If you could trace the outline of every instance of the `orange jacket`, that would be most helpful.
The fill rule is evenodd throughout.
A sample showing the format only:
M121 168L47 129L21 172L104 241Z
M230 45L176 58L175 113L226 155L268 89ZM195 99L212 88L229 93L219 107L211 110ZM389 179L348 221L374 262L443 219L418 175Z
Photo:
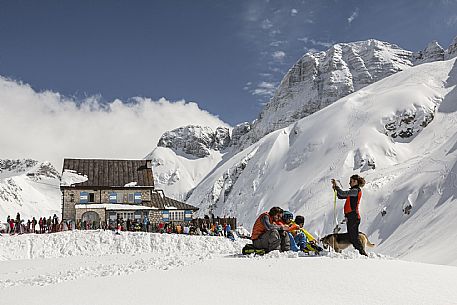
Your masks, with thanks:
M358 191L357 196L352 196L348 195L344 206L344 214L347 215L351 213L351 212L355 212L356 213L358 218L360 219L359 207L362 193L360 189L358 189Z
M267 230L263 224L262 222L262 218L266 215L269 217L270 223L273 223L273 219L272 218L269 214L268 212L264 212L258 217L254 224L251 235L251 240L255 240L257 239L267 231Z
M292 222L288 225L289 227L288 231L294 236L297 234L300 229L300 226L293 222Z
M337 197L340 199L346 199L344 207L344 213L346 217L351 213L355 213L360 220L360 218L359 207L362 194L362 193L361 189L357 186L352 187L347 191L343 191L340 187L336 186L335 189L337 193Z

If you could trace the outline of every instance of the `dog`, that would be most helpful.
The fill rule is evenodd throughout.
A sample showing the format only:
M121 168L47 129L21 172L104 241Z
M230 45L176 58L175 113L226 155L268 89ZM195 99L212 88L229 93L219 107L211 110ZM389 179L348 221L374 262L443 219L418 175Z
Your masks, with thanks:
M321 243L326 251L331 246L337 253L341 253L341 251L352 245L351 241L350 241L348 233L344 233L340 234L336 233L334 234L330 234L320 239ZM367 235L359 231L359 239L361 242L363 250L365 251L366 247L373 247L376 245L371 243L368 239Z

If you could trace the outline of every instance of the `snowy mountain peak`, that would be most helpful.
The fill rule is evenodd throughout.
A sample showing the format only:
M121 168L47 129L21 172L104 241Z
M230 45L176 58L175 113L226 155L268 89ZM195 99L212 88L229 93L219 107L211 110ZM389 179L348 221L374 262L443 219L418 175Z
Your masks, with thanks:
M250 131L251 127L251 124L248 122L244 122L239 124L238 124L233 128L231 137L230 146L235 146L239 145L240 141L241 138Z
M158 147L164 147L169 148L179 155L183 154L190 157L203 158L210 155L210 150L215 150L219 151L227 148L230 142L230 136L229 129L224 127L218 127L214 132L212 128L205 126L201 126L190 125L178 128L171 131L165 132L159 140Z
M26 172L38 164L38 161L30 159L0 159L0 177L5 177L8 175L15 175Z
M171 197L180 200L184 200L189 192L222 160L222 156L229 146L231 142L230 132L228 128L223 127L219 127L214 130L209 127L205 126L188 125L164 133L160 139L157 147L144 158L152 160L154 176L154 182L157 187L162 189Z
M40 163L29 171L28 171L26 175L31 178L38 179L38 180L43 178L60 179L60 174L56 169L50 162L46 161L41 163Z
M37 216L43 213L49 214L54 213L59 213L60 207L60 193L59 186L60 174L50 162L39 162L35 160L27 159L23 159L11 160L8 159L4 160L0 160L0 216L13 215L20 211L26 217L33 216Z
M324 108L339 99L351 93L388 76L412 66L412 52L400 48L396 45L373 39L349 43L337 43L324 52L307 53L290 69L281 82L273 97L261 112L258 119L254 123L251 130L241 141L244 147L255 142L265 135L277 129L285 127L298 120Z
M444 60L445 54L445 50L441 47L437 41L431 41L424 50L418 52L413 54L414 60L415 58L414 63L415 65L429 62L440 61Z
M457 56L457 35L453 40L453 41L446 51L445 58L445 59L449 59L453 58Z

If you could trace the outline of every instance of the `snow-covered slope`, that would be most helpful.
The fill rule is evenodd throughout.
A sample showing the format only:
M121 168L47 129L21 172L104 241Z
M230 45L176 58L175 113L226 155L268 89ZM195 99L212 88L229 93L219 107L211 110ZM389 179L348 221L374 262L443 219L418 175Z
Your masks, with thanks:
M144 158L152 160L155 187L164 190L168 196L180 200L184 200L187 196L189 191L193 189L200 181L214 169L221 160L231 140L229 129L225 127L219 127L215 130L206 126L202 126L188 125L190 126L181 127L163 134L158 143L156 148Z
M59 187L60 181L60 175L52 165L48 162L40 162L28 159L14 160L5 159L0 161L0 222L5 222L8 215L15 218L17 212L20 212L23 219L25 219L33 216L38 217L53 215L55 213L60 216L61 203L60 199L61 195Z
M157 189L164 189L166 196L179 200L184 200L187 196L188 192L197 186L199 182L211 172L222 159L222 154L218 151L210 151L210 154L204 158L187 158L179 154L168 148L156 147L145 159L151 159L153 168L154 184Z
M306 216L308 228L320 236L329 232L334 228L333 213L333 195L330 185L330 178L339 178L347 188L349 175L360 172L367 180L361 210L363 216L361 228L379 245L378 250L394 256L416 258L420 260L448 264L456 264L457 244L451 242L457 231L457 210L452 206L456 203L457 191L457 93L457 67L454 59L446 61L423 64L400 72L366 87L307 117L286 128L278 130L266 136L221 165L199 184L189 199L189 203L199 206L201 214L213 209L217 215L236 215L243 226L250 227L259 213L277 205ZM408 205L412 206L411 214L405 215L402 210ZM338 219L342 219L342 202L338 209ZM439 252L440 256L429 256L430 251ZM387 213L383 218L379 212L384 209Z

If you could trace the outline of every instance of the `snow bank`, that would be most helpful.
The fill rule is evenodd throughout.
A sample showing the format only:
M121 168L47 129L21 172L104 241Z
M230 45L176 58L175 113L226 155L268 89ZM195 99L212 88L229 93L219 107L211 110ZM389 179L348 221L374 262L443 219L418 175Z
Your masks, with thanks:
M146 253L159 254L164 257L174 257L180 260L194 256L211 257L212 255L238 253L246 241L233 242L226 238L206 236L193 236L170 234L161 234L137 232L122 232L119 236L110 231L80 231L76 230L51 234L28 234L17 236L3 235L0 239L0 256L5 260L12 260L65 257L72 256L85 256L96 257L115 254L137 255Z
M78 183L82 183L88 180L87 176L85 174L84 176L77 173L75 172L77 171L65 169L62 175L61 182L61 186L70 186Z

